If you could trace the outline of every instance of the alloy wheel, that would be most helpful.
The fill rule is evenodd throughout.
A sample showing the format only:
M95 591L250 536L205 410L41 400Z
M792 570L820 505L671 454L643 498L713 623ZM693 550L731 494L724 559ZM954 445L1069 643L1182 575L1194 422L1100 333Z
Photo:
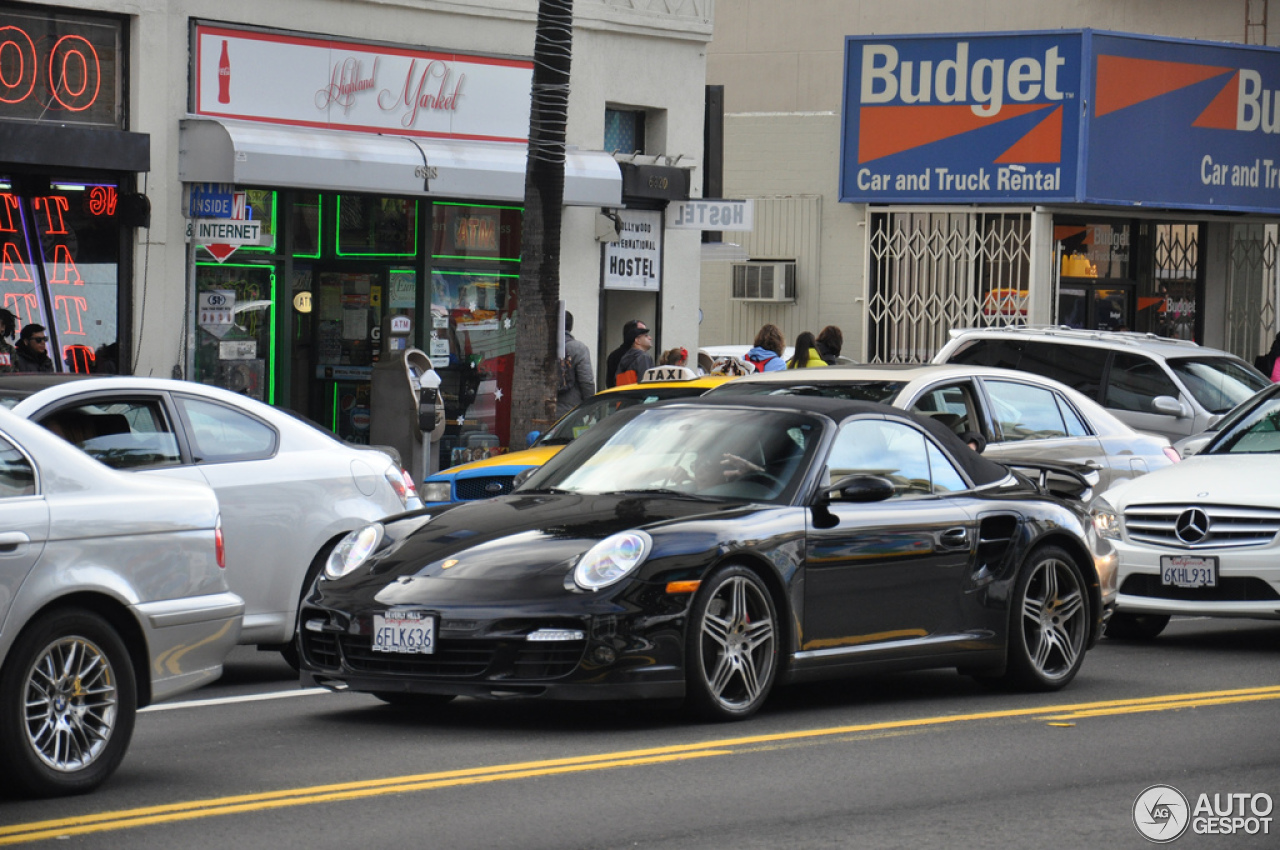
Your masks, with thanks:
M1084 649L1088 628L1085 592L1070 564L1055 558L1047 558L1036 564L1027 584L1022 604L1021 626L1030 663L1041 676L1050 681L1070 675L1075 669L1079 658Z
M32 665L26 679L23 717L27 736L33 751L44 764L57 771L69 773L82 770L98 759L107 748L116 725L119 695L117 682L108 658L100 647L83 637L67 636L50 643Z
M707 601L699 638L703 674L710 697L727 711L739 711L751 707L760 700L771 684L776 657L774 644L776 631L771 605L765 589L755 578L740 574L726 579Z

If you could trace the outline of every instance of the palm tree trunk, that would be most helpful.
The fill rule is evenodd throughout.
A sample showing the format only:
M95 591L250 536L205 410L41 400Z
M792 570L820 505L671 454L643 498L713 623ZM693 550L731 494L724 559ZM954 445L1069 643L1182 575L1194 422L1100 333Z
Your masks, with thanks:
M572 49L572 0L540 0L536 25L520 274L517 291L517 340L512 388L510 443L513 448L524 448L524 435L554 418L558 380L556 336L559 300L561 227L564 186L565 142Z

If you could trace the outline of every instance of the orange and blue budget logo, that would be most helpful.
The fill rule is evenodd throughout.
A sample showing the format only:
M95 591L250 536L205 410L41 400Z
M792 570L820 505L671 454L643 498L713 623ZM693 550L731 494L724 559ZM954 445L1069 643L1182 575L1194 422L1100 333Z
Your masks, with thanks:
M1079 139L1080 33L1026 34L1016 35L921 36L908 38L850 37L846 44L842 194L843 200L904 201L1070 199L1075 191Z
M1280 209L1280 159L1273 137L1280 129L1280 50L1084 30L1016 33L849 37L846 42L840 199L855 202L1077 202L1272 211Z

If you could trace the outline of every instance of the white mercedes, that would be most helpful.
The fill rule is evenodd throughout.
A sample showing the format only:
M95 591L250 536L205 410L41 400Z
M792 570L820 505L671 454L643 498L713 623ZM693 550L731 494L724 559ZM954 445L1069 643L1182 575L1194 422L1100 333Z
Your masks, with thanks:
M1109 637L1153 638L1165 628L1171 615L1188 615L1280 619L1280 486L1280 393L1259 393L1252 409L1230 417L1200 452L1182 462L1118 484L1094 500L1094 525L1115 545L1119 561L1117 610L1106 627Z

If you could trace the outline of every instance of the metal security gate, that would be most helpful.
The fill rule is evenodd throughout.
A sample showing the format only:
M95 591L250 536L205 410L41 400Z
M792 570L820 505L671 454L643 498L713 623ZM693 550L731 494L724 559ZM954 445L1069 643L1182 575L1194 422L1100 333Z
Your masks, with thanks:
M1268 351L1280 326L1277 315L1277 305L1280 300L1280 270L1277 266L1278 224L1243 223L1231 225L1227 302L1226 348L1251 362L1257 355Z
M947 342L950 328L1027 323L1030 295L1032 214L1025 211L985 211L981 213L950 209L870 209L869 214L869 262L867 278L867 363L926 362Z

